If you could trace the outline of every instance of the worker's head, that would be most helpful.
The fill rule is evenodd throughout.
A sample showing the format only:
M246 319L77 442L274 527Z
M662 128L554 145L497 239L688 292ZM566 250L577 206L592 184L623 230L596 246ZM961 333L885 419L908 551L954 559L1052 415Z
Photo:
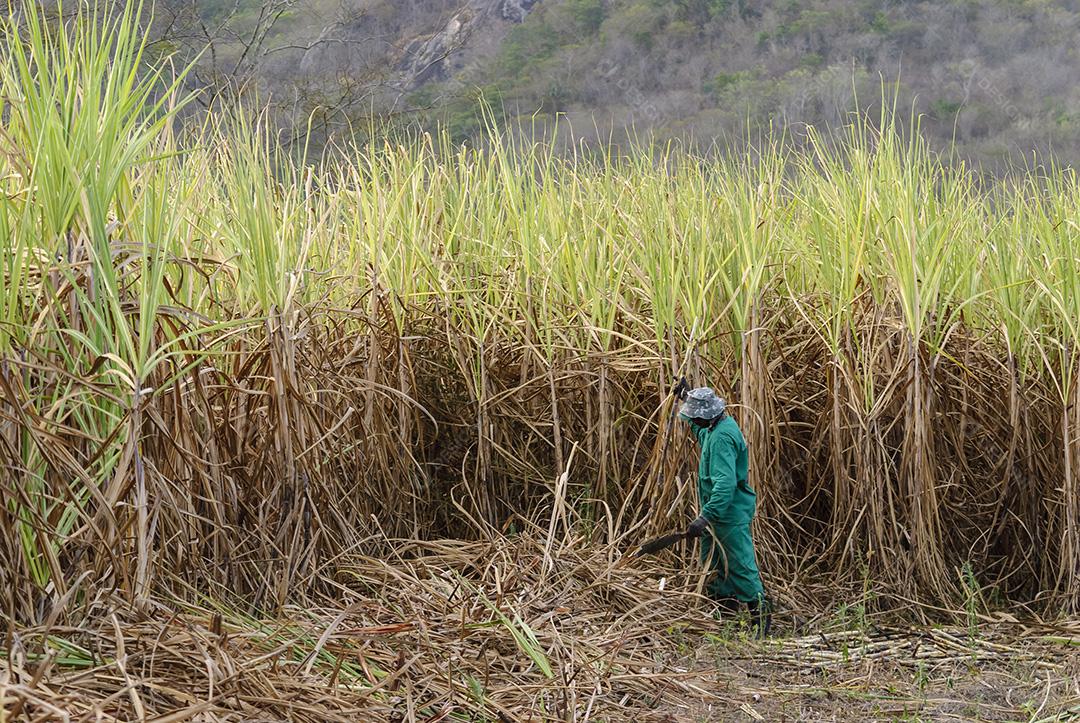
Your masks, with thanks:
M688 422L702 426L708 426L725 413L726 402L718 397L712 389L707 387L701 387L689 391L679 413L680 418Z

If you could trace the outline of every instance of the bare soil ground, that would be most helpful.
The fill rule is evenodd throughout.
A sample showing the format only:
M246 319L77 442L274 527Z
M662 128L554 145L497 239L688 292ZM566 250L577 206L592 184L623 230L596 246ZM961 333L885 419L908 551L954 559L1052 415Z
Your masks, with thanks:
M1027 721L1080 720L1080 621L1050 623L972 610L969 624L915 627L883 624L880 618L841 606L798 621L788 612L777 616L775 637L764 642L751 639L742 620L715 620L691 576L680 577L674 561L631 561L615 548L588 546L569 536L564 540L521 538L491 542L402 542L393 557L356 554L320 574L319 593L307 604L254 612L226 591L189 591L185 599L230 600L196 605L163 596L136 607L102 593L77 611L45 608L46 622L35 628L11 628L0 668L0 720L312 721L693 721L976 720Z
M743 720L795 721L1035 721L1080 720L1080 657L1057 633L1019 633L1010 625L982 625L973 630L943 627L882 631L842 631L776 639L763 643L744 641L719 645L712 656L699 655L688 672L722 700L686 702L672 710L672 720L712 721Z

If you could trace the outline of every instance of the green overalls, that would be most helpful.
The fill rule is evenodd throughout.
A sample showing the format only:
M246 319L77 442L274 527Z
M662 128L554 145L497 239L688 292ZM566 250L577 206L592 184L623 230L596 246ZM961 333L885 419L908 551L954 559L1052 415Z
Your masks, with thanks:
M711 528L701 539L701 558L716 574L707 587L709 596L717 600L734 598L743 603L757 603L763 599L763 587L756 562L750 527L756 506L756 495L748 483L748 459L746 442L735 420L725 414L722 419L711 426L703 426L689 419L690 425L701 446L698 476L698 491L702 516L709 521Z

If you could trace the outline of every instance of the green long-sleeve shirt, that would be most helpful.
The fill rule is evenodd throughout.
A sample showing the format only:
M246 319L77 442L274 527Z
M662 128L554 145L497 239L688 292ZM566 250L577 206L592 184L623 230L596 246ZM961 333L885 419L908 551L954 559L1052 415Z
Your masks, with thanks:
M711 428L691 422L691 427L701 446L698 476L699 499L702 505L701 514L714 525L748 524L753 517L756 506L756 495L748 483L748 459L746 442L737 423L728 414Z

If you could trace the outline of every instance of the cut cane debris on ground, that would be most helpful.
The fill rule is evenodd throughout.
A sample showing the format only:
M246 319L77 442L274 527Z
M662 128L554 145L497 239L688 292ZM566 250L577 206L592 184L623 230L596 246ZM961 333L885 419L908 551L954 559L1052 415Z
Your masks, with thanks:
M254 616L232 607L156 603L137 613L118 600L100 599L80 628L28 629L15 634L3 695L9 710L40 720L128 720L141 719L224 721L486 720L490 721L891 720L1068 720L1080 711L1080 628L980 616L968 627L893 627L872 616L858 629L836 612L812 618L800 609L803 630L792 631L790 609L778 616L779 638L754 641L742 621L715 621L680 568L625 563L617 550L565 548L546 558L543 539L518 539L492 543L400 543L392 560L357 556L342 562L326 586L336 592L321 604L284 608L274 617Z

